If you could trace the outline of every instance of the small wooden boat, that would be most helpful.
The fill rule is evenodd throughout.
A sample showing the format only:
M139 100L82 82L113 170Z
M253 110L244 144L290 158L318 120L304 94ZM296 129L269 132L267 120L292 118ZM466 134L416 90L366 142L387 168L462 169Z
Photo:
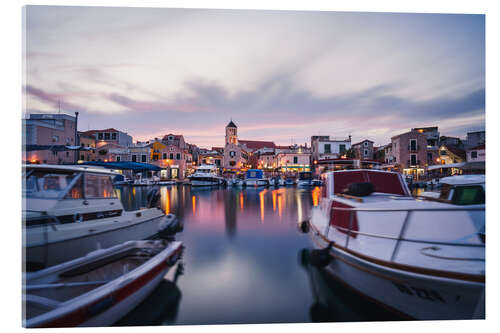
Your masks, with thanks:
M87 326L104 326L111 325L133 309L150 294L163 279L170 268L175 265L182 252L182 243L177 241L171 242L164 240L151 240L147 241L129 241L113 247L92 252L83 257L35 272L24 274L23 297L23 327L64 327Z

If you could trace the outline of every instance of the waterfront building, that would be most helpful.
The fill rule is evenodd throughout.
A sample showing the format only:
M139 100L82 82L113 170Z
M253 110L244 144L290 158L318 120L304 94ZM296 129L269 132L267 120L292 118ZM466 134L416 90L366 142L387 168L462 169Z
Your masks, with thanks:
M126 161L129 155L128 153L128 149L119 145L115 143L109 142L111 143L101 143L95 150L95 160L100 161L106 162L119 161Z
M107 128L109 129L94 130L90 130L83 132L86 135L91 135L97 140L96 147L99 147L107 144L111 144L118 145L122 147L126 147L132 145L133 139L131 136L124 132L117 130L113 128Z
M91 148L88 150L80 150L79 155L79 161L95 161L96 159L96 155L95 151L96 147L96 140L94 136L90 135L88 135L82 132L78 132L78 141L81 147L86 148Z
M354 155L355 159L367 160L373 160L374 158L374 148L373 146L374 142L370 140L366 139L362 141L351 145Z
M466 148L469 149L485 144L485 139L486 139L485 135L485 131L478 131L474 132L468 132L466 138Z
M266 151L258 154L258 166L260 166L263 170L268 171L273 171L277 168L278 164L277 161L277 157L274 152L270 151Z
M149 163L151 162L150 143L148 142L143 142L137 141L136 143L128 146L128 149L130 157L130 161L132 162Z
M441 145L452 146L458 148L463 149L466 147L465 146L461 139L457 137L443 136L441 136L439 141L440 147Z
M160 178L177 179L183 180L188 175L188 166L192 168L192 155L189 151L189 146L185 141L183 135L167 134L162 138L161 142L154 142L149 145L152 148L156 147L158 151L158 160L152 162L161 167Z
M414 129L411 131L394 136L391 139L393 160L396 168L405 175L414 177L416 179L423 177L425 172L425 166L432 162L432 160L428 161L428 158L433 156L427 154L427 145L428 141L426 136L421 129L418 130Z
M485 144L481 144L481 145L474 147L468 149L466 153L466 161L469 162L485 162L485 155L486 151L485 148Z
M277 167L279 167L281 172L286 173L290 172L295 173L305 171L311 171L310 164L311 154L307 152L301 151L302 152L297 151L281 152L276 155L276 159Z
M334 139L330 139L330 136L311 136L311 156L313 163L316 161L328 159L337 159L344 155L351 147L351 136L347 139L341 140Z
M27 118L23 119L23 126L25 133L23 137L23 145L24 147L23 156L24 163L68 164L72 164L76 162L78 157L78 151L67 147L75 147L77 144L76 117L65 114L29 114Z
M436 160L437 164L450 164L461 163L466 161L466 153L464 150L457 148L453 146L443 145L439 148L439 156Z
M200 165L204 164L211 165L215 165L218 169L222 168L224 155L222 154L224 153L219 150L215 150L212 148L211 150L205 149L200 149L199 153L198 154L198 159L197 164Z

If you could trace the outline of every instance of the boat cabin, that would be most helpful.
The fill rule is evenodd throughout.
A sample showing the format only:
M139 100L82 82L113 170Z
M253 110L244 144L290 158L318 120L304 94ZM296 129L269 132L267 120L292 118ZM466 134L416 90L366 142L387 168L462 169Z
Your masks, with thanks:
M299 180L312 180L312 172L300 172L299 175Z
M437 199L435 200L456 205L478 205L485 204L485 175L462 175L460 176L454 176L442 178L440 181L441 185L441 190Z
M118 173L105 169L93 167L42 165L30 165L25 167L25 172L23 176L23 196L26 200L25 213L26 226L54 223L56 220L61 223L81 222L86 220L111 217L121 215L123 207L113 186L113 179Z
M259 169L248 169L246 173L246 179L263 179L263 171Z

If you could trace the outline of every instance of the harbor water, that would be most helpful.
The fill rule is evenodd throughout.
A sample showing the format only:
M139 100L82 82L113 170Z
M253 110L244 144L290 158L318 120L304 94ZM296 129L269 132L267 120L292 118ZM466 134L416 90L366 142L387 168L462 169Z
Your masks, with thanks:
M175 237L186 246L182 259L153 293L134 310L115 325L183 325L249 323L298 323L322 321L355 321L402 320L396 316L355 293L322 271L307 264L307 253L311 246L309 235L299 232L299 223L309 217L312 207L319 202L320 188L302 189L293 187L281 188L251 188L245 189L227 188L207 189L179 185L160 187L161 198L160 205L163 212L176 214L184 225L184 230ZM124 187L120 188L120 197L126 209L136 209L146 204L149 187Z

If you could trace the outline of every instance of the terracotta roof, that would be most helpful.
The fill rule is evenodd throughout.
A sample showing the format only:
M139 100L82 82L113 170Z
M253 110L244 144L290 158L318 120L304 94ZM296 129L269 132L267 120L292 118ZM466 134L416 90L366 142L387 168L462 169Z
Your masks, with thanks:
M367 139L365 140L364 140L360 142L353 144L351 145L354 146L361 144L366 141L374 143L375 142Z
M161 139L164 140L168 140L169 135L170 136L173 136L175 140L178 140L183 136L181 135L168 134L166 135Z
M212 151L216 151L218 152L223 153L224 149L223 147L212 147L211 149Z
M464 161L466 158L466 154L464 150L454 147L455 146L444 145L446 149L455 155L463 159Z
M121 132L113 128L107 128L109 129L94 130L90 130L82 132L79 133L83 133L88 135L91 135L95 133L102 132Z
M243 140L239 140L239 142L241 145L245 145L248 149L253 150L264 148L276 148L276 144L275 146L274 142L268 141L261 141Z
M263 152L265 153L260 153L260 156L269 155L274 155L274 153L272 152Z

